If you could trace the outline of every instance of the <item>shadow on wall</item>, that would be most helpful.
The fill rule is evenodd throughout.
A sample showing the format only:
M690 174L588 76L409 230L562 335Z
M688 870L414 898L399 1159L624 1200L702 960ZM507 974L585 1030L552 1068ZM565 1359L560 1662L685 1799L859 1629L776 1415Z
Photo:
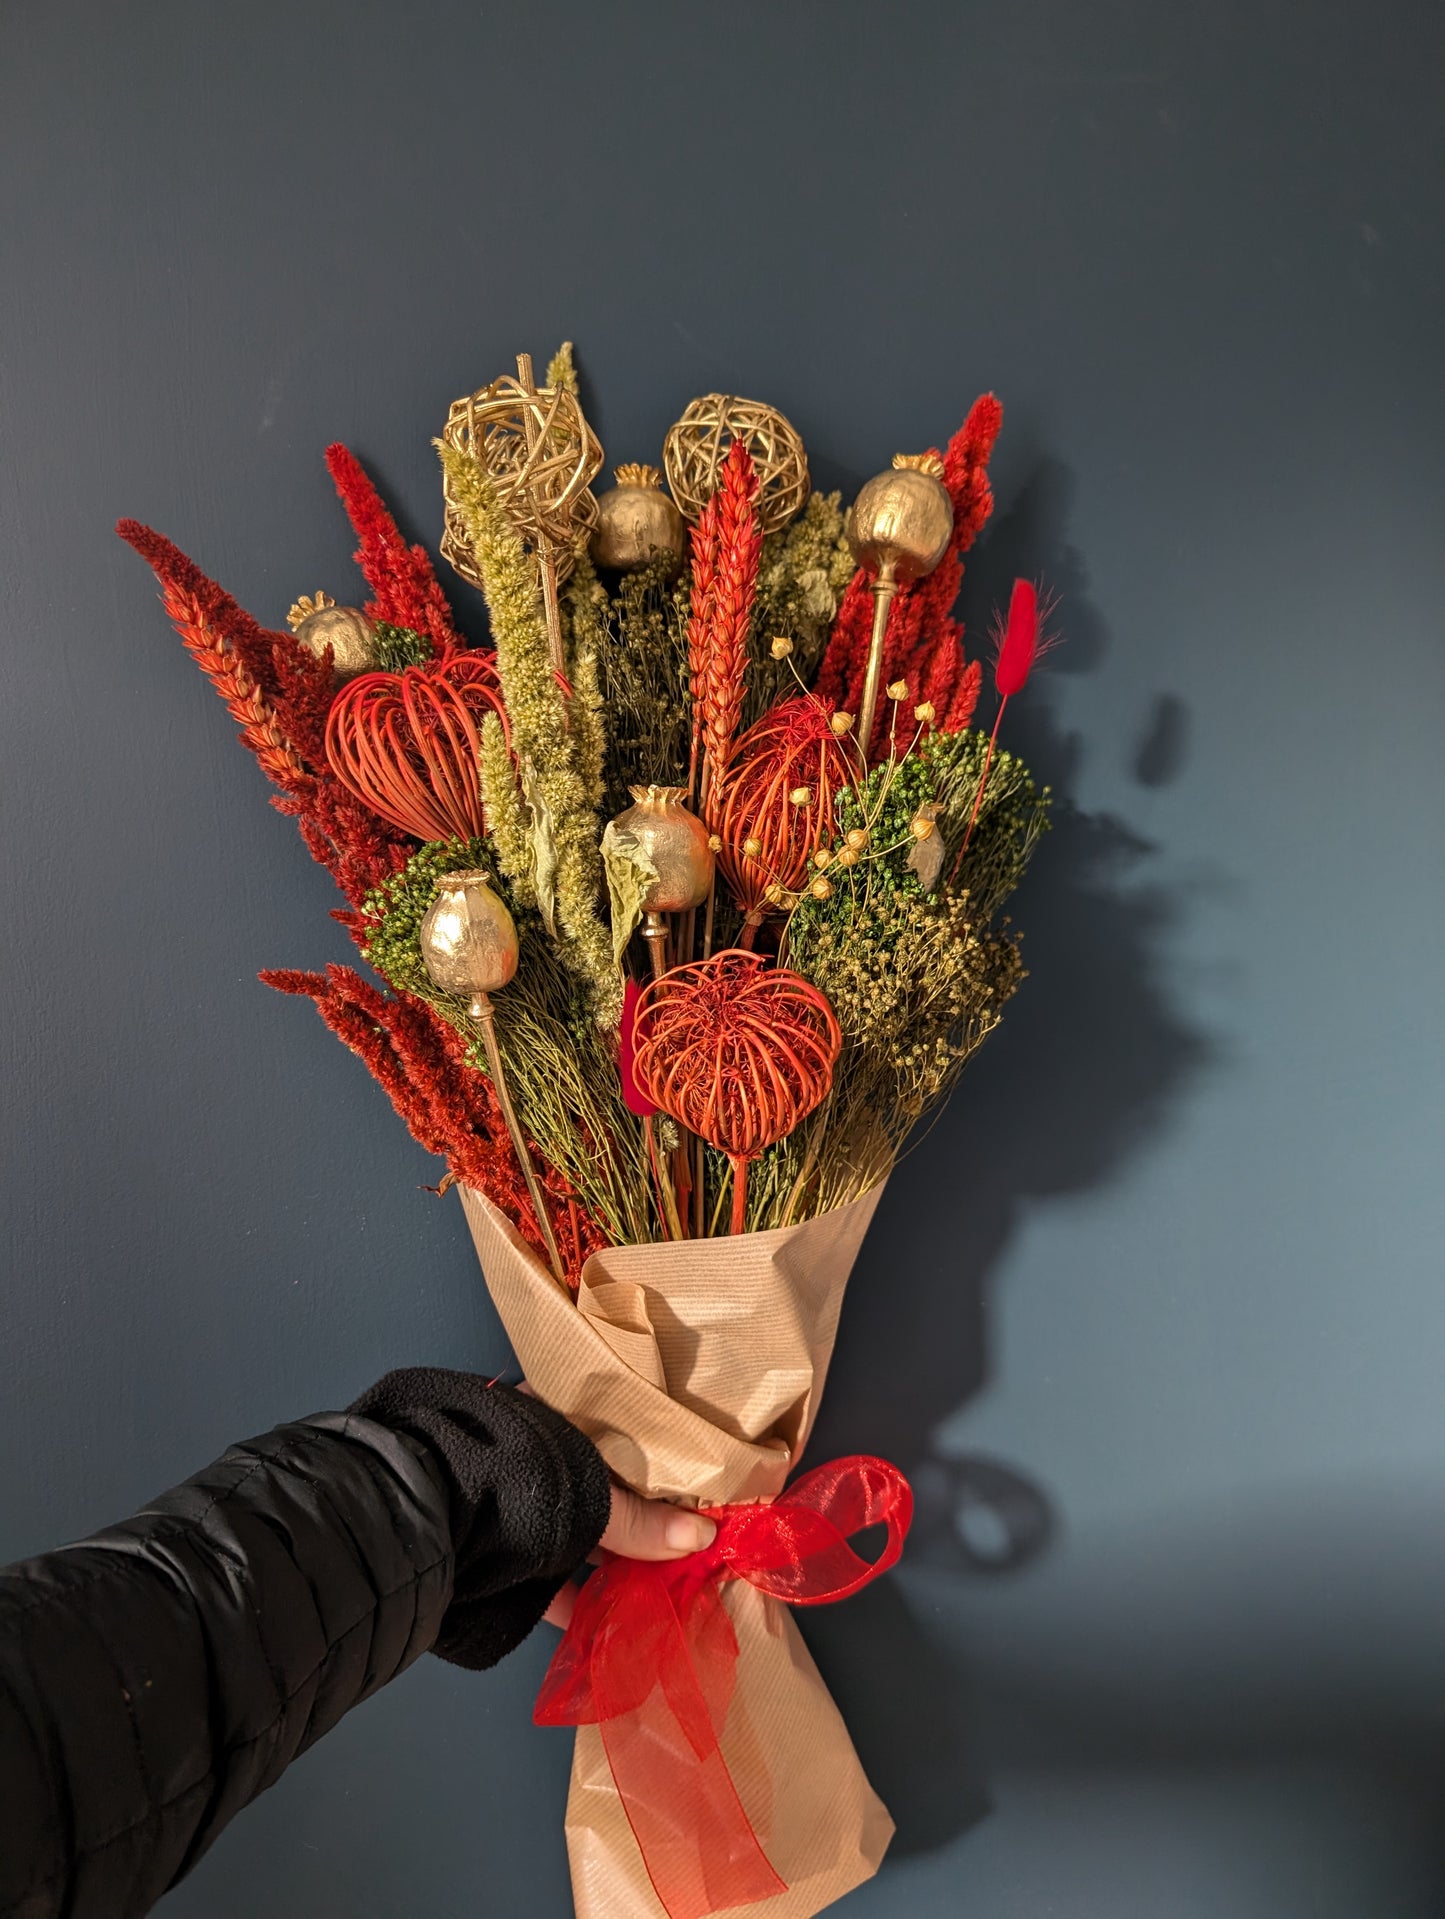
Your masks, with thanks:
M895 1460L912 1478L918 1503L910 1555L957 1578L1004 1576L1044 1551L1057 1523L1046 1493L1002 1460L938 1455L936 1432L989 1378L987 1299L991 1278L1029 1201L1101 1189L1160 1126L1212 1050L1171 1006L1161 972L1160 944L1182 910L1178 897L1146 873L1153 846L1115 819L1084 814L1070 802L1081 742L1057 728L1040 678L1008 712L1007 741L1055 791L1055 817L1017 906L1030 976L999 1029L970 1066L945 1116L897 1173L874 1226L850 1298L811 1457L868 1449ZM990 1803L976 1758L967 1750L968 1680L917 1627L897 1589L883 1581L847 1605L810 1612L804 1628L876 1785L897 1820L899 1853L942 1846L984 1816ZM1108 635L1088 596L1084 564L1063 537L1071 486L1066 469L1044 462L976 550L963 591L970 654L986 653L987 620L1019 572L1038 576L1057 596L1066 645L1047 662L1047 672L1090 672L1107 653ZM1179 775L1188 750L1187 710L1165 693L1145 720L1130 769L1142 785L1160 787Z

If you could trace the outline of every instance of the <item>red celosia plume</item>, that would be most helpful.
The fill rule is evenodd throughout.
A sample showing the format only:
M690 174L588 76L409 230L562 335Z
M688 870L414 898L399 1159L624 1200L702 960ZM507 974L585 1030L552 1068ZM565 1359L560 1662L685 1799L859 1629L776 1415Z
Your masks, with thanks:
M468 1062L464 1037L422 1002L378 990L350 968L330 964L322 974L284 968L262 972L259 978L278 991L312 998L327 1025L366 1064L419 1144L446 1160L451 1173L504 1210L544 1260L545 1248L490 1080ZM573 1283L590 1253L608 1242L603 1231L576 1201L534 1146L532 1150L547 1193L548 1210Z
M304 763L281 729L276 713L233 648L229 647L207 617L197 593L169 580L162 583L162 603L183 643L241 727L241 738L273 783L288 794L303 794L310 783Z
M371 617L412 630L430 639L437 653L446 654L463 646L425 547L407 544L362 465L344 444L336 443L327 449L326 464L359 541L355 557L374 596L365 609Z
M186 554L163 535L133 518L118 521L115 532L151 567L161 585L189 596L197 603L202 617L226 647L235 654L267 699L274 700L278 689L273 643L290 637L261 627L237 602L193 563Z
M962 560L992 511L993 498L986 467L1002 423L1002 407L994 395L981 395L943 453L943 480L954 508L952 547L932 574L895 596L885 636L882 677L885 684L902 679L908 685L908 710L925 700L933 705L939 730L963 731L970 723L982 679L978 664L964 661L961 625L950 616L962 582ZM855 714L861 705L873 614L871 579L860 568L844 593L814 690L834 704ZM871 763L890 754L892 720L888 703L880 702L872 741L865 743Z
M329 870L353 906L404 863L412 846L355 798L329 772L325 748L325 727L332 696L331 673L325 662L298 646L290 634L265 630L167 538L133 520L122 520L116 530L155 571L166 605L184 643L242 723L243 739L281 790L272 803L296 819L311 855Z

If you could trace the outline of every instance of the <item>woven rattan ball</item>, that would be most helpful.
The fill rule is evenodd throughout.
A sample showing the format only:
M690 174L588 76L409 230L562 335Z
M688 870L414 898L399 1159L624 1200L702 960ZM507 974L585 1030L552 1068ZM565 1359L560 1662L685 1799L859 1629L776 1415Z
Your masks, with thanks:
M574 395L563 388L533 388L508 375L451 405L442 436L445 443L473 454L483 463L496 488L498 502L531 549L547 548L553 558L559 583L572 572L580 545L596 524L598 507L589 485L603 465L603 452ZM440 551L463 577L479 587L483 584L463 518L451 494L449 483L444 482L445 522Z
M671 493L688 521L696 521L718 485L722 463L734 438L744 441L752 458L759 483L757 510L765 534L788 524L807 503L810 485L805 448L797 431L780 412L762 403L720 394L708 394L693 401L667 434L663 460Z

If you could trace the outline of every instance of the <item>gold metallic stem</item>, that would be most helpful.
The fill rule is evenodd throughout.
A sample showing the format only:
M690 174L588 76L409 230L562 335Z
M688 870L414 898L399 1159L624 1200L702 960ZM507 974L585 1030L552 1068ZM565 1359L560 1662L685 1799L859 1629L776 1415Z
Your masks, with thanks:
M645 923L642 929L642 936L647 943L654 980L660 978L667 970L667 957L668 927L662 914L650 911L645 914Z
M897 587L894 561L883 561L872 589L876 601L857 737L859 747L866 761L869 753L874 726L883 661L884 644L891 602Z
M523 1175L555 1277L565 1286L565 1272L537 1172L523 1135L510 1095L494 1027L494 1011L489 994L477 993L470 1003L468 1014L480 1024L489 1070L518 1164Z

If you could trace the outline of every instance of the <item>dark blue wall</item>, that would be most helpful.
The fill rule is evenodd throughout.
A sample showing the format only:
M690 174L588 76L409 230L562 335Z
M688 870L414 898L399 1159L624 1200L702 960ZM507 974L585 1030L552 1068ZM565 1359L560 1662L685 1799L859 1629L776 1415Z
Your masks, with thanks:
M982 386L1006 399L996 520L970 571L965 608L976 633L1016 568L1053 582L1069 644L1018 710L1015 734L1072 802L1018 905L1034 976L947 1118L898 1174L857 1275L821 1443L889 1451L918 1477L923 1519L907 1570L809 1629L901 1827L895 1861L847 1912L1027 1919L1424 1919L1445 1910L1445 1427L1441 1145L1441 57L1439 6L1354 0L1007 0L1006 4L469 5L257 0L241 7L22 0L4 10L2 366L5 1273L0 1298L1 1559L89 1530L276 1418L340 1402L397 1362L505 1363L458 1213L361 1069L307 1010L256 985L256 968L343 956L330 893L163 622L147 573L109 532L122 512L163 527L273 624L300 590L355 590L321 448L349 440L419 535L438 532L432 436L452 396L572 335L608 453L646 459L685 400L714 385L776 401L801 427L823 484L853 485L895 451L945 435ZM486 1679L426 1663L338 1731L226 1837L169 1910L214 1919L565 1914L564 1736L534 1732L526 1711L548 1650L540 1640Z

